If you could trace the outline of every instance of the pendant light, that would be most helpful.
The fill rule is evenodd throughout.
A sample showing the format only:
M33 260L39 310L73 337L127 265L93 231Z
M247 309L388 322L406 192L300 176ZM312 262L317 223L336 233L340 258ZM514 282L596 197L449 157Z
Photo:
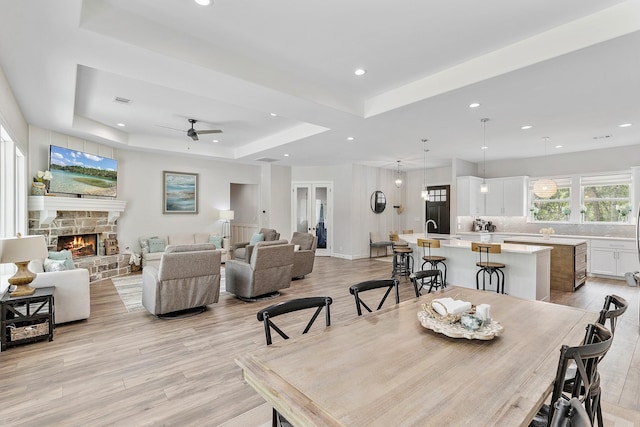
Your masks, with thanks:
M399 188L402 186L402 182L403 182L400 175L400 160L398 160L397 163L397 176L395 182L396 187Z
M483 152L483 181L480 187L480 193L489 193L489 187L486 181L486 151L488 147L486 145L486 123L491 119L487 118L482 118L481 121L483 124L483 144L482 148Z
M426 144L428 140L426 139L422 139L424 146L423 151L424 149L424 177L423 188L421 192L421 197L426 201L428 200L429 196L428 188L427 183L427 152L428 152Z
M533 190L534 194L540 198L546 199L551 197L557 193L558 188L557 183L553 180L549 178L541 178L534 183ZM547 144L550 137L542 137L545 141L545 162L547 155Z

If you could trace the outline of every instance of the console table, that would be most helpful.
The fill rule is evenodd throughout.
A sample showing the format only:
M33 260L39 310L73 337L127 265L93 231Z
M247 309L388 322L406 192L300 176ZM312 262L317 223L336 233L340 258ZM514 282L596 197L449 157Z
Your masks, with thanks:
M13 346L47 339L52 342L55 322L54 305L54 294L55 287L36 288L35 294L18 297L11 297L8 290L0 300L0 335L2 351Z

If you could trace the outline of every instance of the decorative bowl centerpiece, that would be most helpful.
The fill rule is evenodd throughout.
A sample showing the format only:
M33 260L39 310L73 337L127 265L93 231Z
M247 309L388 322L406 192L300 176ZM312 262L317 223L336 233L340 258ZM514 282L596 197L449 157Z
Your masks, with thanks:
M435 332L454 338L461 338L483 340L490 340L501 334L504 329L502 325L492 319L484 320L476 315L476 307L472 304L470 309L464 312L458 313L450 313L446 311L442 315L442 309L438 306L439 302L435 300L422 305L423 309L417 313L418 318L422 326ZM434 301L435 305L438 309L434 308Z

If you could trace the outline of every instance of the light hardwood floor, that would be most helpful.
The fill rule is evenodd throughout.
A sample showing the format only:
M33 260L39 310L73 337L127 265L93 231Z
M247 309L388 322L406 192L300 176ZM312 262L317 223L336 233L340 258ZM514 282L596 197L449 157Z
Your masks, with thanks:
M202 315L182 319L160 320L143 311L128 313L110 280L93 283L91 287L91 316L88 320L60 326L55 330L55 340L16 347L0 353L0 426L87 426L110 425L216 426L264 403L251 387L243 383L240 370L233 361L237 355L265 346L263 328L256 318L256 311L280 300L311 295L330 295L334 301L331 311L333 325L356 317L355 304L347 289L351 284L368 279L389 277L391 263L373 259L351 261L333 258L318 258L313 273L293 283L278 299L249 303L243 302L226 293ZM603 399L624 408L640 410L640 359L638 317L638 288L628 287L624 281L590 279L577 293L552 292L553 302L599 311L606 294L615 293L626 298L631 306L620 322L612 348L601 366ZM401 281L401 301L414 297L410 282L405 279ZM289 325L301 330L308 320L304 318L290 320Z

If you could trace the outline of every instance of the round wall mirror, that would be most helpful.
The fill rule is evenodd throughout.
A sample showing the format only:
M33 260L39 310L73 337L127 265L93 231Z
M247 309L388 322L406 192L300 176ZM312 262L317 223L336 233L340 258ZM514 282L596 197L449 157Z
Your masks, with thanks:
M378 214L382 213L385 209L386 205L386 197L383 192L378 190L372 193L370 202L371 204L371 208L373 212Z

